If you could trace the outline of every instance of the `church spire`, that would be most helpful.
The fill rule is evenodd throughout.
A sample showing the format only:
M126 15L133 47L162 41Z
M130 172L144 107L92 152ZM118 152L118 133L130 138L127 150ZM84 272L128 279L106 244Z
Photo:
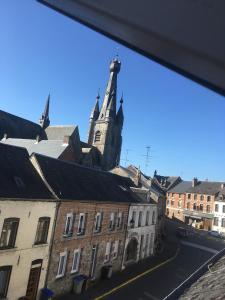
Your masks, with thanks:
M94 120L94 121L98 119L99 115L99 100L100 98L99 91L96 97L96 101L90 116L90 120Z
M123 125L124 118L123 109L123 92L120 100L120 106L117 113L116 118L117 122L119 125Z
M120 70L121 64L121 63L118 58L118 56L111 61L110 68L110 75L105 94L101 110L99 116L99 120L104 120L106 116L107 111L109 108L110 105L111 116L114 117L116 116L116 104L117 84L117 76Z
M50 99L50 95L49 93L46 103L45 108L40 120L39 121L40 124L43 129L45 129L50 125L49 114L49 109Z

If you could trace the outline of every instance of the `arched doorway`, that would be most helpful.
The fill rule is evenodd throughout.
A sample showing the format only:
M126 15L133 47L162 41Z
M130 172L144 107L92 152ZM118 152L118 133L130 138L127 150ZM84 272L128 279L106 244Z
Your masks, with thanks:
M138 242L136 238L132 238L129 242L126 249L125 262L134 261L136 261L137 257L138 243Z

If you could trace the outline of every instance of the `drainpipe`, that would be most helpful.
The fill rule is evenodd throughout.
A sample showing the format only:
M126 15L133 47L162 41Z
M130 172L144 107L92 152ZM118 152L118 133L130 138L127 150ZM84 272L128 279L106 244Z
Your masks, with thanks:
M121 266L121 270L123 270L123 264L125 255L125 251L126 241L128 233L128 226L129 216L131 204L130 202L128 209L127 220L126 225L127 223L126 228L125 237L124 241L124 245L122 259Z
M55 216L52 227L53 228L52 231L52 235L50 240L49 251L48 263L47 268L45 280L44 287L47 287L47 281L49 273L50 264L52 255L53 244L55 235L56 228L56 224L59 210L61 203L61 201L57 201L56 203L56 207Z

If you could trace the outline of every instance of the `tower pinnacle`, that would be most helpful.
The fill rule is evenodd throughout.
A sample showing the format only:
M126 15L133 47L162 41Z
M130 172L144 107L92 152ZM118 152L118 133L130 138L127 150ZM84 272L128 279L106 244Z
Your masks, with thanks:
M50 97L50 94L49 94L47 99L44 111L39 121L40 124L43 129L45 129L50 125L49 114Z

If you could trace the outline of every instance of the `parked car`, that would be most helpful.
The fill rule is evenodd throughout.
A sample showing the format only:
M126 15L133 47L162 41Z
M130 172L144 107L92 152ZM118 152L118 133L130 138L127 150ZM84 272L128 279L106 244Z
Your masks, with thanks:
M218 231L212 230L207 232L209 233L208 234L214 237L221 238L223 238L222 233L221 235Z
M189 236L189 230L187 230L187 229L182 227L178 227L176 231L177 236L181 238L185 238Z

